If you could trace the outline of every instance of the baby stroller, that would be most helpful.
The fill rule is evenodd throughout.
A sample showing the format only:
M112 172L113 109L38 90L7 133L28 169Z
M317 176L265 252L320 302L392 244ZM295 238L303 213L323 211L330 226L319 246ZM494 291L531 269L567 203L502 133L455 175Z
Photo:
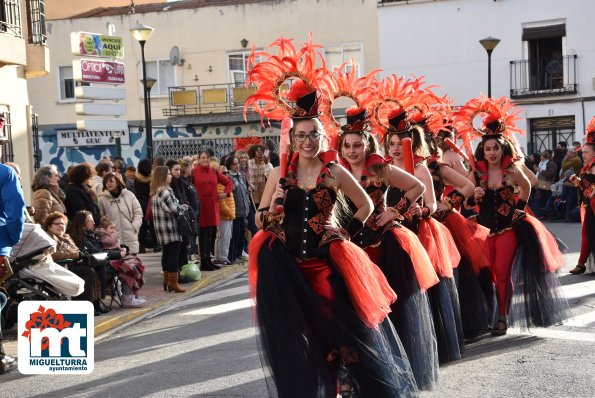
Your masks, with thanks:
M2 312L5 327L11 327L17 320L17 311L18 303L25 300L67 300L82 293L84 289L84 281L76 275L63 267L53 262L51 255L56 249L56 242L37 224L25 223L21 239L13 248L12 253L9 259L13 274L5 280L2 286L10 297L7 306Z

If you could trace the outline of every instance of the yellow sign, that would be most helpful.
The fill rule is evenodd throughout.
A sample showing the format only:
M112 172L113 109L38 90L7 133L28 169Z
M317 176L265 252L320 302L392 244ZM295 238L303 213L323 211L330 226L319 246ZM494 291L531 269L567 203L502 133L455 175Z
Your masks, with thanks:
M122 38L117 36L109 36L92 33L82 32L71 32L71 49L73 55L102 57L113 58L124 58L123 42Z

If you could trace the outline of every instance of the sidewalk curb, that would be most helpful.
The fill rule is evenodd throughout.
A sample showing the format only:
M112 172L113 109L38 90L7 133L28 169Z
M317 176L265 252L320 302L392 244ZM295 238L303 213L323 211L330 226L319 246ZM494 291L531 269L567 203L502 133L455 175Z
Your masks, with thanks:
M203 277L192 285L185 293L181 294L172 293L173 298L160 301L148 307L140 308L127 312L123 313L105 321L96 323L94 329L95 338L115 328L156 310L173 302L180 301L217 282L235 273L240 273L246 271L248 266L248 262L244 262L232 266L222 267L222 269Z

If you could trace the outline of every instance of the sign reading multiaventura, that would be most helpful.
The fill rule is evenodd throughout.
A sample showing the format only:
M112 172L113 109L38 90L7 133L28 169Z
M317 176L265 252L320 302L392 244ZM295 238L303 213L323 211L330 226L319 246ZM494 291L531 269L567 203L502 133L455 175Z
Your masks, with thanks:
M129 131L99 131L93 130L89 131L67 130L57 130L58 147L65 147L89 146L104 145L115 145L115 138L119 135L122 145L129 145Z
M124 64L120 62L105 61L99 60L92 60L82 59L82 60L73 60L73 76L75 81L79 81L93 83L122 84L125 82L125 71Z
M71 32L71 49L73 55L102 57L111 58L123 58L124 56L123 41L121 37L115 36L109 36L85 32Z

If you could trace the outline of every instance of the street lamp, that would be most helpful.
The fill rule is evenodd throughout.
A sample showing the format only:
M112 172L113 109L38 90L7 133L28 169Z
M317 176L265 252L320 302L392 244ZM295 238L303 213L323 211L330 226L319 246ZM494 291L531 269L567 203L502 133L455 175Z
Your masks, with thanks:
M151 105L151 90L157 80L154 78L150 77L146 77L147 97L147 103L149 104L148 111L149 120L152 121L152 117L151 108L150 103ZM142 79L139 83L144 84ZM152 122L151 125L152 127Z
M145 130L147 149L147 158L153 161L152 132L152 125L149 104L149 91L146 73L146 66L144 49L145 43L154 32L154 28L141 24L140 24L129 29L133 37L140 43L141 49L141 58L143 77L142 83L143 85L143 91L145 118Z
M491 56L492 52L496 47L500 41L499 39L489 36L479 41L480 43L486 51L488 55L488 97L491 97Z

